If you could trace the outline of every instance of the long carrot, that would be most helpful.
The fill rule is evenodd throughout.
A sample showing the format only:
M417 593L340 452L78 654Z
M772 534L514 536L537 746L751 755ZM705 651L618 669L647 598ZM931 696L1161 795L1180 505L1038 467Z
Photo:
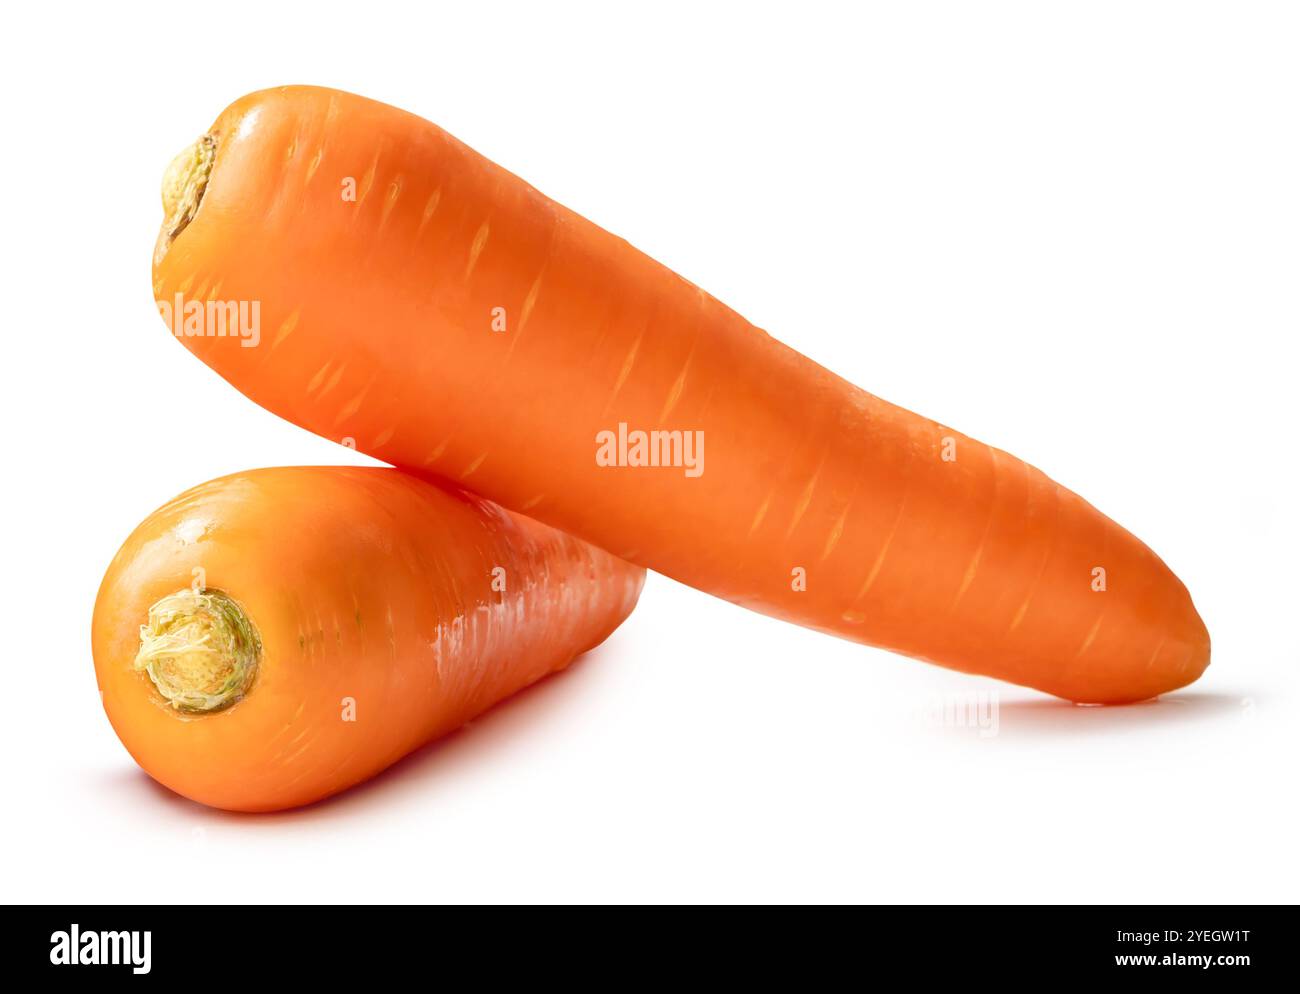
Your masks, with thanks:
M1209 664L1209 637L1183 585L1144 544L1072 493L1013 456L874 397L780 343L698 288L416 116L327 88L286 87L237 100L169 169L163 190L166 221L155 251L154 286L160 309L185 345L253 400L302 426L414 471L444 477L719 597L808 626L969 672L987 674L1084 703L1136 701L1188 684ZM222 302L245 305L244 323L220 326Z
M205 804L238 811L274 810L310 803L361 781L602 642L632 611L645 571L538 522L391 469L308 467L258 470L222 478L194 488L150 515L123 545L103 580L93 620L94 657L105 709L122 742L146 772L173 790Z

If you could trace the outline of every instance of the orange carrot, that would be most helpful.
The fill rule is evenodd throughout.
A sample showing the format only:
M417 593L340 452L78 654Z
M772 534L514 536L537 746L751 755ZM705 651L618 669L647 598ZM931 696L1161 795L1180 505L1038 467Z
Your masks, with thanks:
M109 720L132 756L155 779L188 798L228 810L263 811L306 805L359 782L598 645L626 618L637 600L645 572L560 532L464 493L456 493L391 469L307 467L256 470L219 479L190 490L152 514L127 540L107 572L96 603L92 640L98 679Z
M154 286L160 309L184 344L249 397L291 421L412 471L444 477L719 597L826 632L1085 702L1131 702L1188 684L1209 664L1209 637L1183 585L1145 545L1072 493L1016 458L864 392L770 337L706 293L419 118L359 97L324 89L287 86L236 101L169 169L164 188L166 222L155 251Z

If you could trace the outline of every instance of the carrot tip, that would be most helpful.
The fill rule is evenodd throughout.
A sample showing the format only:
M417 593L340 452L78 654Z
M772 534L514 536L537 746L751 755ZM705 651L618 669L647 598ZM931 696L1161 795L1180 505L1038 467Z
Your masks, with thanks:
M148 623L140 628L140 645L133 668L147 672L155 686L173 708L189 713L210 713L232 705L244 696L253 681L262 655L261 638L240 605L220 590L183 590L160 599L149 610Z

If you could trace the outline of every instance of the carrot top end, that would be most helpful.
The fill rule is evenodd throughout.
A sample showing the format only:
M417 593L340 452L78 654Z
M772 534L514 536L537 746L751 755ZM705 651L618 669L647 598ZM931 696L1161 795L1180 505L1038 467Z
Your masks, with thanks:
M203 714L221 710L237 702L248 692L261 660L262 646L259 634L240 605L222 591L186 589L164 597L149 608L148 623L140 627L140 645L133 668L147 672L156 688L174 709L191 714Z
M165 219L156 244L154 259L155 266L165 256L172 243L196 215L204 194L214 163L217 144L215 135L205 134L175 157L165 171L162 186L162 199Z

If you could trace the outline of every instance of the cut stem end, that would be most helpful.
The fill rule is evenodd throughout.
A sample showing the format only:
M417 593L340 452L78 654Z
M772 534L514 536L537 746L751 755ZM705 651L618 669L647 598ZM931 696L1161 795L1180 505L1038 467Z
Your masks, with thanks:
M228 707L242 698L251 686L262 656L261 638L240 605L222 591L184 589L161 599L149 608L148 623L140 628L140 645L133 668L147 672L157 689L175 709L188 713L209 713Z
M205 134L175 157L165 171L162 186L162 199L165 219L157 240L154 257L155 266L164 257L171 244L190 222L198 211L214 164L217 144L215 135Z

